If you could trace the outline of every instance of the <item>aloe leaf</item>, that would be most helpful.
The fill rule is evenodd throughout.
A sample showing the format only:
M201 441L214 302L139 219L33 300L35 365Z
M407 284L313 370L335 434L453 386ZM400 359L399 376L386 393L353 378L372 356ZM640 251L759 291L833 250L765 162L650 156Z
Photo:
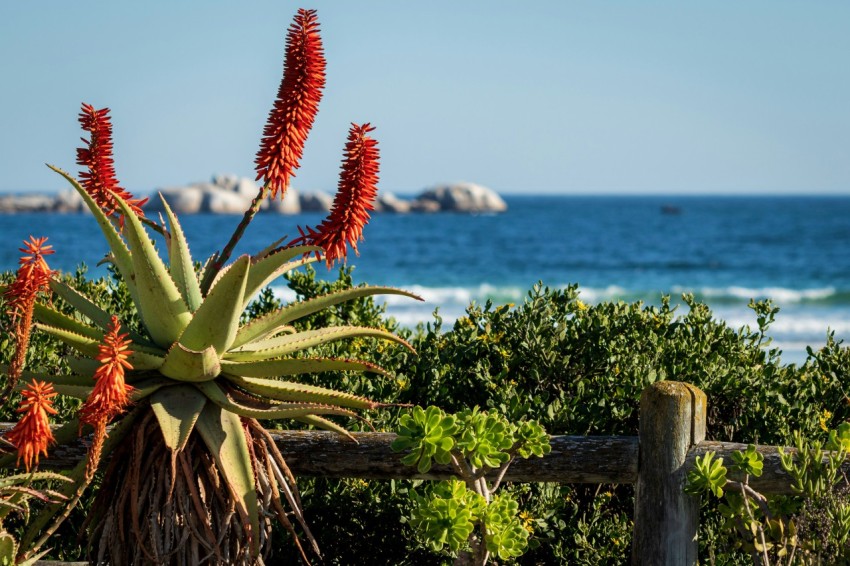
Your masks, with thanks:
M128 248L112 223L99 206L74 177L57 167L47 164L49 168L59 174L67 180L81 196L83 200L94 216L108 244L113 256L112 261L118 269L135 303L138 304L138 295L134 277L132 257Z
M34 566L40 563L40 559L49 553L53 548L47 548L47 549L40 551L33 555L24 559L21 561L16 563L16 566Z
M39 472L34 471L30 473L19 474L3 477L0 481L0 488L12 485L21 484L29 484L34 481L38 481L53 480L69 482L70 480L63 475L58 473L41 471Z
M264 378L256 378L225 374L224 378L251 394L280 401L316 403L327 404L358 409L372 409L380 404L367 398L321 387L298 383Z
M392 333L384 330L365 327L347 326L331 327L306 331L273 338L275 347L254 351L247 348L232 350L224 355L224 359L231 361L251 361L264 360L287 355L326 343L347 338L370 337L382 338L396 342L414 351L409 343Z
M246 289L242 310L255 295L272 281L284 273L303 265L313 262L315 258L305 258L290 263L286 263L298 256L322 251L322 248L314 246L296 246L278 251L270 255L265 255L252 264L251 272Z
M89 376L93 375L95 370L101 365L99 361L91 358L80 358L71 356L66 358L66 360L73 373L80 375L85 375Z
M252 263L255 263L268 256L274 251L281 247L281 243L282 244L286 238L285 237L277 240L273 242L265 248L256 254L252 256Z
M95 340L99 343L102 343L105 332L101 329L87 325L71 317L42 304L36 303L34 310L34 318L40 322L53 327L62 329ZM165 351L158 347L146 341L139 343L134 341L130 347L134 351L142 352L161 357L165 355Z
M55 279L51 279L50 284L51 288L54 292L97 326L105 331L110 328L112 315L98 306L87 297L75 289L63 282ZM155 346L149 340L133 330L122 324L121 333L127 333L134 343L139 344L145 344L149 346Z
M166 444L171 451L176 452L182 451L197 420L206 403L206 397L191 385L175 385L160 389L151 395L150 401L151 407L159 423Z
M5 564L14 564L16 563L15 559L17 555L18 547L17 541L15 539L12 535L4 531L0 532L0 563Z
M41 323L35 323L34 327L45 332L58 339L75 349L84 355L94 359L99 353L98 346L100 342L99 340L86 336L70 330Z
M131 392L131 401L135 403L145 398L150 396L161 388L171 385L173 385L173 381L160 377L147 377L139 380L133 383L133 388Z
M224 410L247 418L266 419L280 419L301 417L306 415L319 414L334 415L356 417L356 413L344 408L321 403L298 402L286 403L277 403L263 407L250 407L234 401L224 393L219 385L213 382L206 382L196 385L207 397L211 402Z
M15 387L16 390L22 390L26 383L24 382L35 380L48 381L52 383L79 383L88 379L91 385L93 382L90 375L87 378L86 374L72 375L56 375L30 371L25 369L21 373L21 379ZM7 364L0 364L0 373L8 373L9 367Z
M54 390L59 394L83 400L88 399L93 389L93 386L88 386L76 384L77 385L61 384L54 384Z
M169 248L170 266L170 272L190 311L195 312L202 302L201 290L194 269L194 263L192 259L186 238L176 216L171 209L164 197L160 193L160 198L169 221L171 235Z
M305 301L292 303L278 310L258 318L242 327L237 334L234 347L240 346L268 335L268 333L278 327L331 306L354 299L377 294L391 294L407 296L419 300L423 300L418 296L406 291L390 287L367 286L349 289L328 294Z
M52 291L103 330L107 330L110 326L111 322L111 315L102 309L78 291L65 283L55 279L51 279L49 283Z
M34 304L33 316L36 320L45 324L63 329L95 340L99 342L102 340L104 334L102 330L87 325L71 317L39 303Z
M149 370L157 370L164 364L164 359L162 356L140 351L133 350L128 357L128 362L132 365L133 369L138 371ZM131 345L132 349L135 345Z
M349 371L372 372L387 376L391 376L390 372L379 366L365 361L333 358L287 358L282 359L241 362L222 361L222 371L232 375L247 377L258 377L262 378L330 371Z
M147 330L156 344L163 347L169 347L175 342L191 320L192 316L177 287L154 247L153 243L138 218L121 198L115 198L125 217L125 232L132 257L139 297L139 301L136 305Z
M252 556L256 557L259 553L259 508L252 465L253 459L249 450L244 430L239 416L224 410L213 404L207 403L195 425L197 429L213 456L224 478L238 510L244 521L250 524L251 531L250 535Z
M85 336L68 330L40 323L35 323L35 327L51 335L72 347L84 355L90 358L95 358L99 353L99 347L100 341ZM139 370L152 370L159 369L163 362L163 358L157 355L141 351L132 350L127 359L134 369ZM131 345L131 349L135 346L136 345Z
M250 256L244 255L237 260L217 282L212 288L178 340L187 349L199 351L212 347L218 355L226 351L235 338L242 309L242 301L250 271Z
M323 430L337 433L346 437L358 444L360 444L350 432L340 425L334 422L317 415L308 415L303 417L295 418L293 420L307 424Z
M219 357L212 346L199 351L188 349L178 342L174 344L167 354L163 363L159 368L160 373L175 380L189 382L199 382L213 379L220 374L220 362Z

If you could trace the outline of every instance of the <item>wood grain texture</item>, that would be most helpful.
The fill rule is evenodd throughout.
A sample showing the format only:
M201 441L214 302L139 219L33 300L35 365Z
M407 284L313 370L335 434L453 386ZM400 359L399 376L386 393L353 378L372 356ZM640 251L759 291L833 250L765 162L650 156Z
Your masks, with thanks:
M706 397L704 393L690 384L667 381L652 384L645 389L641 396L639 433L640 445L640 459L635 494L634 525L632 547L632 565L685 566L696 565L698 560L696 538L698 527L699 499L683 493L687 472L686 459L691 448L705 438Z
M403 455L394 453L390 446L396 435L392 433L354 432L355 442L335 433L323 431L270 431L272 436L294 474L303 476L342 477L370 479L446 479L452 476L449 466L436 466L426 474L418 474L413 467L403 465L400 460ZM632 484L637 479L638 437L613 437L551 436L552 452L543 458L519 459L512 464L506 476L506 481L529 482L591 483ZM69 445L51 447L47 457L43 457L39 466L43 469L68 469L85 457L87 441L81 440ZM0 423L0 433L10 428L12 424Z

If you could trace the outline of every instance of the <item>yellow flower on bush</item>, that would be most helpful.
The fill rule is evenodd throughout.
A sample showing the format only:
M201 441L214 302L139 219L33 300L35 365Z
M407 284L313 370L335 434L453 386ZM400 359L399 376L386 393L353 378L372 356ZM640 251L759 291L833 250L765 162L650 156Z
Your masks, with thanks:
M832 417L832 413L828 410L824 409L819 418L819 424L821 429L826 432L829 430L827 424Z

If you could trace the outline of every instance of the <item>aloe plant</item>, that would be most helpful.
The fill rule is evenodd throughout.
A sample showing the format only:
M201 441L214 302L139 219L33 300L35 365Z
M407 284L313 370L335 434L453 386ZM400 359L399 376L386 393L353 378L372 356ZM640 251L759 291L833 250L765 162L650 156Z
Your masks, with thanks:
M98 563L259 563L270 547L271 517L277 517L291 533L304 561L308 561L292 523L298 523L317 554L318 550L301 511L296 483L274 442L256 419L291 419L352 437L333 417L351 417L380 405L371 399L298 382L298 374L342 370L387 373L382 368L363 361L309 356L311 349L330 342L360 337L390 340L410 349L406 341L383 329L343 326L297 331L293 322L351 299L379 294L415 295L394 288L365 286L287 305L247 323L240 322L252 298L279 276L315 261L344 259L348 244L356 248L377 190L378 152L370 124L352 125L345 150L339 190L328 219L316 228L299 229L302 236L285 245L273 244L256 255L245 255L225 264L266 195L283 196L316 112L324 81L324 60L314 11L299 10L288 35L285 73L257 160L259 174L266 180L227 244L198 271L179 221L163 198L165 217L161 226L145 218L140 201L118 186L112 163L109 113L84 104L80 122L92 136L87 148L78 150L78 163L88 167L79 181L58 167L49 166L71 184L91 211L109 246L109 259L124 282L142 323L135 330L53 275L41 256L50 253L43 239L31 239L32 257L23 259L15 284L4 293L19 313L14 331L19 351L26 348L30 316L37 329L68 345L80 355L68 361L74 373L65 376L22 370L23 354L14 367L2 368L13 387L20 377L45 384L34 389L31 409L41 411L30 425L17 428L19 458L29 433L39 426L43 436L25 449L27 469L54 439L47 424L48 391L86 400L78 418L55 431L55 442L71 441L86 424L95 428L88 460L69 473L78 483L65 493L74 504L106 454L112 454L97 497L87 517L91 560ZM24 547L34 549L43 544L70 506L51 505L33 521L23 539ZM71 317L48 302L35 300L47 290L77 311ZM162 236L162 258L150 230ZM119 417L107 438L106 423ZM15 454L0 459L0 465L12 462Z
M172 458L185 449L193 433L197 434L221 473L239 515L246 520L251 557L259 554L260 506L258 496L256 451L250 446L256 419L291 419L344 434L346 430L326 417L333 416L353 417L356 410L373 409L380 404L366 398L293 381L298 374L336 370L385 372L382 368L362 361L303 356L306 350L332 341L361 337L385 338L410 348L404 340L382 329L345 326L296 331L292 323L319 310L355 298L382 293L417 297L403 290L376 286L355 288L288 305L243 325L239 321L251 298L271 282L291 270L317 260L315 246L294 246L255 256L243 255L221 271L206 295L202 295L190 250L177 218L163 199L167 220L167 261L161 259L147 230L122 200L118 201L126 219L122 235L81 185L68 173L52 167L76 189L91 210L110 246L111 258L134 298L145 332L131 334L129 361L134 368L126 374L137 410L148 405ZM55 279L50 282L52 291L76 309L80 316L71 318L50 305L38 305L35 310L36 328L71 346L82 358L71 363L80 369L89 368L108 329L110 314L67 285ZM26 372L26 377L50 382L58 393L86 399L95 385L90 375L83 372L71 376ZM280 486L293 508L299 507L294 485ZM285 483L271 475L267 479L273 484Z

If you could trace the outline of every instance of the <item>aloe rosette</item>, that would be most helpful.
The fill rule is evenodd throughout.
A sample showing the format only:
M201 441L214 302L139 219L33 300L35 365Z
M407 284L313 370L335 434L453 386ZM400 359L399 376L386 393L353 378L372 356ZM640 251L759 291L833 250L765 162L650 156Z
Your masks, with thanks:
M12 318L16 350L12 365L0 368L8 376L6 387L24 390L23 417L6 438L18 451L0 458L2 466L22 459L28 471L52 443L67 443L94 427L88 458L69 473L78 483L66 493L70 503L50 506L32 522L21 542L22 558L33 555L72 508L108 454L112 455L85 523L89 536L89 558L95 563L258 564L270 549L271 519L276 516L291 533L303 559L308 561L292 523L296 523L318 553L301 508L296 483L272 437L257 420L290 419L351 436L333 417L354 417L381 404L350 393L299 383L298 375L328 371L361 371L387 374L383 367L357 360L310 356L311 349L336 341L355 338L385 339L410 348L404 340L383 329L351 326L297 330L298 319L350 300L379 294L416 295L389 287L361 286L290 304L245 323L243 315L254 297L278 277L315 261L341 259L361 238L377 190L378 150L370 124L352 124L344 154L338 193L327 220L315 228L299 229L301 236L285 245L277 243L255 255L244 255L227 264L238 241L268 195L282 198L298 162L321 97L325 65L315 10L299 10L289 31L283 80L257 156L258 177L265 181L227 244L198 271L179 221L164 199L162 226L144 217L141 201L119 186L114 169L109 111L83 104L79 122L92 136L78 152L82 183L58 167L49 166L72 185L93 215L109 246L108 258L125 285L141 321L135 329L57 277L43 258L53 252L43 238L27 241L14 284L2 291ZM66 344L79 355L68 359L69 376L23 370L31 320L35 328ZM55 393L85 400L76 418L52 432L47 421ZM54 294L76 311L65 315L49 301ZM158 252L155 233L163 237Z
M197 431L226 480L239 512L250 520L252 532L259 531L257 491L249 446L243 428L243 419L292 419L347 435L345 429L325 417L332 416L356 417L355 411L374 408L380 404L356 395L296 382L291 377L306 373L339 370L385 372L382 368L364 361L302 356L309 349L332 341L362 337L386 339L410 348L404 340L387 331L375 328L343 326L297 331L292 323L317 311L356 298L379 294L415 295L399 289L373 286L356 287L288 305L242 325L241 316L254 296L275 279L296 268L315 261L322 248L307 246L286 247L256 256L243 255L221 271L204 297L185 236L176 217L163 198L168 224L166 235L167 262L162 260L142 222L121 199L115 199L126 220L122 234L72 175L51 167L70 182L91 210L110 247L111 259L128 288L140 316L144 333L124 329L131 338L127 382L133 388L132 399L136 406L149 403L168 450L181 452L193 431ZM111 315L65 283L52 278L49 288L77 310L81 317L70 317L50 306L37 304L34 313L35 327L72 347L83 357L68 361L77 374L61 376L26 372L26 376L51 383L58 393L87 400L94 386L91 375L99 345L108 330Z

